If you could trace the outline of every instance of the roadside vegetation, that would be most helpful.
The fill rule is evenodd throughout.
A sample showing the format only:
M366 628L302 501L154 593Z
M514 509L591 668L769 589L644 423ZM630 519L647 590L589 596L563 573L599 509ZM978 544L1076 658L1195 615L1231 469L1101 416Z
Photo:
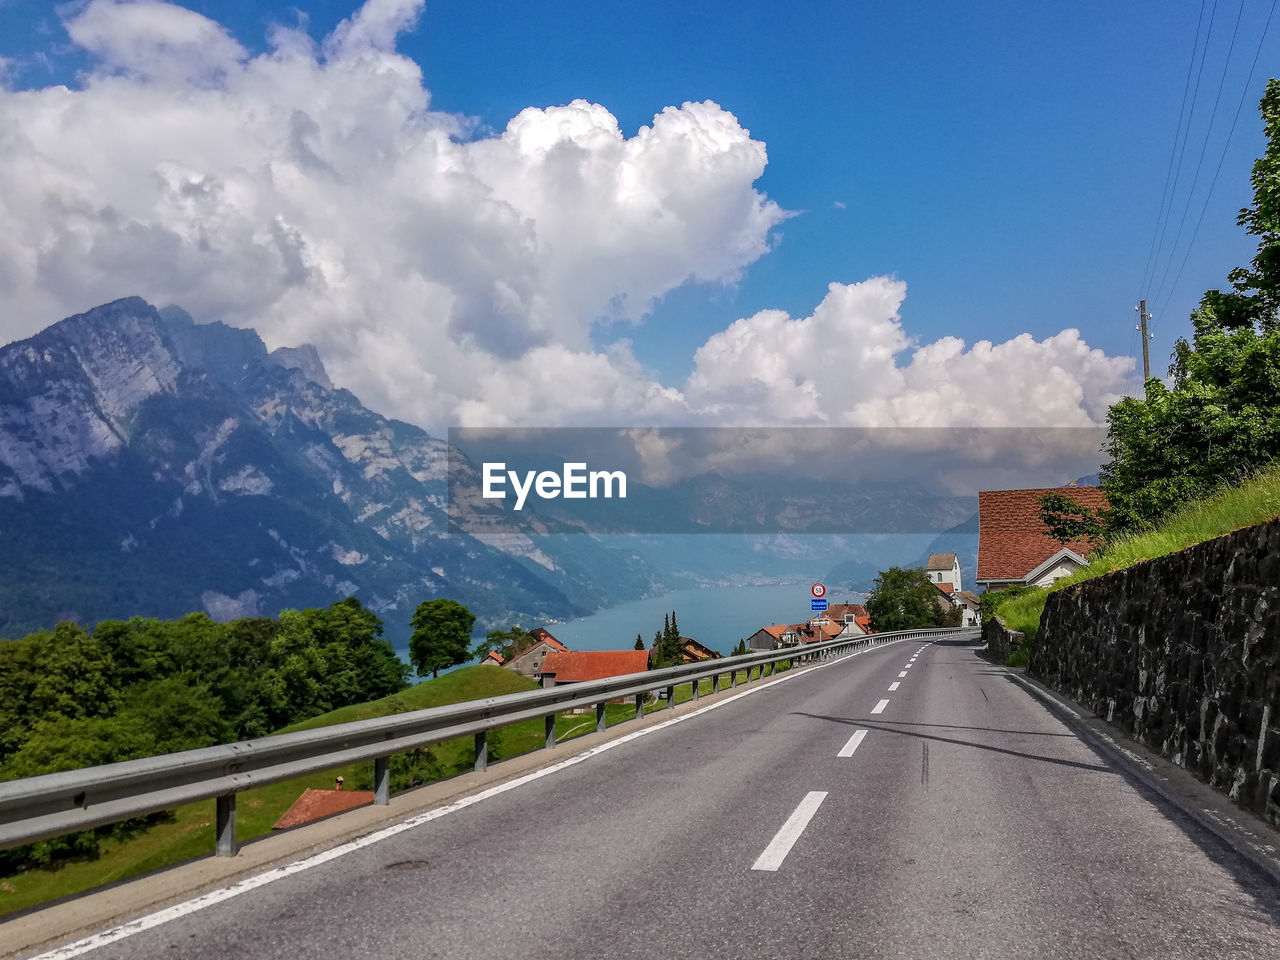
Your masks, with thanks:
M213 800L189 804L125 827L104 828L91 845L38 862L29 858L19 867L12 865L0 877L0 916L210 854L214 848ZM348 705L283 727L279 734L536 689L537 682L495 665L472 665L372 701ZM347 790L372 790L372 763L341 767L250 790L237 795L237 835L243 843L270 833L273 825L307 788L331 789L340 775ZM393 793L472 770L474 739L463 736L393 757L391 767ZM489 763L506 760L545 746L544 721L536 718L489 732ZM556 716L557 740L563 742L593 733L597 724L593 709L582 713L563 713ZM606 705L606 725L611 726L635 718L634 701ZM674 703L679 704L693 698L690 683L675 687ZM652 696L645 705L646 714L667 709L667 701ZM700 696L712 693L711 680L700 684ZM739 669L736 682L746 682L746 672ZM728 675L721 677L721 687L728 684Z
M1206 499L1185 504L1159 522L1144 530L1118 536L1092 556L1087 566L1045 588L1020 588L986 594L983 599L983 616L998 615L1009 628L1026 634L1026 647L1011 656L1010 665L1025 666L1035 638L1048 593L1177 551L1280 516L1280 465L1274 465L1237 484L1223 487Z
M1143 398L1125 397L1110 408L1101 483L1110 507L1097 516L1061 496L1041 498L1041 515L1053 536L1065 543L1079 538L1093 543L1089 565L1050 587L1003 591L983 598L984 619L996 613L1010 628L1024 632L1027 644L1010 659L1016 664L1028 662L1047 593L1277 517L1280 512L1280 300L1280 81L1271 79L1259 104L1268 146L1252 170L1253 204L1239 212L1237 223L1258 239L1257 253L1248 266L1230 271L1227 290L1207 290L1192 317L1193 337L1177 341L1166 381L1154 377L1146 381Z

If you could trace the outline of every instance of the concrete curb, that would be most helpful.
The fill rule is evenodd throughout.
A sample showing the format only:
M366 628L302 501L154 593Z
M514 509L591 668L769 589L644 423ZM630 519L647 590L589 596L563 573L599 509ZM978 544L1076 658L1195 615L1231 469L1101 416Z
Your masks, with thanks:
M1260 818L1236 805L1225 795L1107 723L1084 707L1028 677L1019 669L992 663L1002 667L1010 679L1024 688L1106 761L1217 839L1275 885L1280 886L1280 834Z

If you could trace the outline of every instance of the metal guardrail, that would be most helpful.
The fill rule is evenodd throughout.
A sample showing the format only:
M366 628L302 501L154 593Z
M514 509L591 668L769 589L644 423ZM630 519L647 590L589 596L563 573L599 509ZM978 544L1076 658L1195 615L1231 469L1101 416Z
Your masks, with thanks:
M693 699L698 699L700 681L711 678L713 693L725 675L733 687L740 672L756 670L758 680L786 660L790 665L830 659L858 648L893 641L977 633L976 628L937 628L840 639L489 698L227 744L49 774L0 783L0 850L151 813L194 801L216 798L216 854L233 857L238 851L235 829L236 795L239 791L357 762L374 761L375 805L390 801L390 756L458 736L475 735L475 770L487 768L487 731L528 719L545 718L546 747L556 744L555 715L560 712L595 705L597 731L604 731L606 702L634 695L637 717L643 716L645 694L665 688L667 704L673 704L675 687L691 682Z

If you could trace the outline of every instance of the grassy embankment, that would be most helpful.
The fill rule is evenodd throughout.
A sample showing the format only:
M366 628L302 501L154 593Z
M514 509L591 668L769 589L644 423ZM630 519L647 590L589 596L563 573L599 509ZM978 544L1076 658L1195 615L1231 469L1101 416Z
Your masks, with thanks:
M1087 566L1058 581L1050 588L1035 588L996 603L995 612L1009 627L1026 634L1026 646L1012 655L1010 663L1024 666L1039 625L1047 594L1077 583L1123 569L1139 562L1160 557L1240 529L1268 521L1280 515L1280 466L1260 472L1238 485L1226 487L1210 498L1185 505L1154 526L1114 541L1093 557Z
M53 868L32 870L0 880L0 916L212 853L214 803L211 799L174 809L171 820L153 825L126 840L103 840L98 858L67 862ZM538 688L536 682L500 667L476 665L458 670L376 701L345 707L281 729L281 733L383 716ZM343 776L348 789L372 789L372 763L365 763L321 772L242 792L237 801L237 834L242 842L270 833L273 825L307 787L331 789L337 776ZM426 780L445 778L472 769L473 738L463 737L430 746L428 755L419 755L410 775ZM491 763L544 746L543 720L537 719L503 728L489 740ZM595 717L593 713L557 715L557 738L568 740L594 732ZM635 716L633 703L608 704L606 718L609 726ZM692 698L691 684L676 688L676 704ZM646 713L666 708L665 701L646 706ZM398 763L393 759L393 790L407 784L394 782ZM700 693L711 693L710 681L702 681ZM743 671L738 672L739 683L746 679Z

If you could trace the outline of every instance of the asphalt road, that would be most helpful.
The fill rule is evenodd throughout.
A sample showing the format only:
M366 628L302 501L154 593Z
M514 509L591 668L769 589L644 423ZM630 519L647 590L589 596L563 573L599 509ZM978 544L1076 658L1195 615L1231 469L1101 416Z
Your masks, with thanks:
M312 868L90 952L92 958L609 958L1053 958L1280 957L1280 893L1210 837L1149 800L966 642L903 642L813 669L504 793Z

